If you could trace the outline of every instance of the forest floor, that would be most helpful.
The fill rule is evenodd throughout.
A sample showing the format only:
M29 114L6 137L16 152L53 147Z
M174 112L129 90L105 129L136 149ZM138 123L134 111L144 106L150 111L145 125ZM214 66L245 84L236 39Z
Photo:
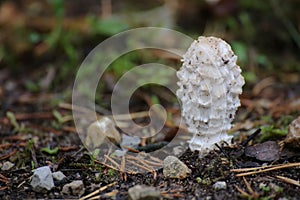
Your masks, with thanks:
M236 135L234 144L227 147L221 146L200 160L198 152L187 151L179 158L193 171L185 180L165 178L161 169L141 174L126 173L115 170L116 166L108 161L104 163L98 163L83 146L72 121L70 104L61 102L55 106L51 106L50 102L55 95L48 93L31 93L18 88L18 81L8 76L0 82L15 85L12 93L6 93L6 105L12 115L3 114L0 120L1 132L1 163L9 161L15 165L7 171L2 170L0 179L1 189L0 193L1 199L23 199L44 198L48 199L77 198L77 196L63 195L61 191L64 185L75 180L82 180L85 188L85 196L106 185L115 183L95 196L100 195L102 199L128 199L128 189L135 185L140 184L152 186L161 192L163 197L174 199L200 199L204 198L221 199L276 199L285 197L287 199L298 199L300 190L299 185L300 172L299 167L300 157L298 150L284 144L286 126L297 116L293 106L299 107L299 100L292 102L288 98L286 102L271 108L274 118L250 120L252 114L260 109L259 104L251 101L261 101L261 99L253 100L242 98L242 107L238 113L236 124L232 131ZM50 166L53 171L61 171L66 175L66 179L55 181L55 187L47 193L38 193L33 191L30 183L33 172L32 170L42 166ZM213 184L218 181L226 181L227 189L215 190ZM263 144L255 149L248 148L257 144ZM253 167L255 168L246 172L241 169ZM250 171L249 175L238 175ZM61 122L59 118L70 119ZM286 87L281 89L282 93L286 91ZM2 74L9 74L2 70ZM271 145L267 142L274 141ZM284 117L280 116L284 112ZM241 119L246 116L246 120Z

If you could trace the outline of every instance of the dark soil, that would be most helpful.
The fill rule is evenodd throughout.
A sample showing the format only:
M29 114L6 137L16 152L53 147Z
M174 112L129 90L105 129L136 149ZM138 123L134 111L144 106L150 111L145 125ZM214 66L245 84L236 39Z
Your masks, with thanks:
M165 198L178 199L239 199L243 198L254 199L262 198L275 199L282 197L289 199L299 199L300 188L296 186L282 181L275 177L278 175L291 178L297 180L300 175L300 170L296 168L290 168L282 169L245 177L244 181L242 177L237 177L235 173L229 171L236 168L260 166L264 164L271 164L300 162L300 157L290 149L290 158L282 157L272 162L264 162L248 157L244 153L245 146L237 145L229 147L220 147L219 150L213 151L203 158L199 158L198 153L188 150L179 158L193 171L190 176L182 180L165 178L162 173L162 169L157 170L154 178L154 173L138 174L124 174L97 163L91 163L91 158L86 150L81 147L81 143L76 133L64 132L60 134L56 134L49 132L37 135L33 133L29 135L20 133L16 135L11 133L8 125L3 125L2 121L2 130L7 130L6 134L2 134L1 138L2 144L10 144L10 147L2 147L2 156L1 161L10 160L17 165L10 170L1 172L2 175L8 178L8 184L1 183L1 187L7 187L0 192L1 199L34 199L38 198L53 199L63 199L77 198L79 197L62 195L60 192L64 184L68 183L74 180L83 180L86 189L85 194L89 194L98 188L109 184L116 181L118 183L101 193L101 199L128 199L127 192L129 188L138 184L143 184L156 187L162 193ZM30 178L32 175L32 169L33 151L36 155L35 158L38 166L43 166L47 165L51 166L52 171L61 171L68 177L62 181L55 181L55 188L49 192L44 194L33 192L30 183ZM45 153L41 153L40 146L59 146L61 151L56 155L50 155ZM225 181L227 184L227 189L217 191L211 186L218 181ZM29 138L34 138L39 136L39 141L35 143L35 146L29 147L28 142ZM3 157L15 150L18 151L5 160ZM104 196L111 191L115 191L114 196L110 197ZM236 189L237 187L244 191L244 195ZM247 187L248 183L253 191ZM246 192L249 196L245 196Z

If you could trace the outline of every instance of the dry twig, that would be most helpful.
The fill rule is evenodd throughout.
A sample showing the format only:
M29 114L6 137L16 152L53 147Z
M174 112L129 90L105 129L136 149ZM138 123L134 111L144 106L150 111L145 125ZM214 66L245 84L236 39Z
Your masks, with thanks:
M118 171L119 169L116 168L103 162L96 160L94 161L105 166L111 169Z
M13 150L9 153L5 155L0 156L0 160L3 160L8 158L12 156L16 153L17 153L17 149L15 149Z
M9 184L9 179L3 175L1 173L0 176L0 182L3 182L7 184L8 182Z
M245 177L243 177L243 181L244 181L247 188L250 193L252 198L256 198L255 199L259 197L259 194L254 191L251 186L248 182Z
M125 156L122 156L120 168L121 177L122 177L125 182L127 180L126 171L126 163Z
M94 195L98 194L103 191L107 189L107 188L112 186L116 184L118 182L114 182L112 183L102 187L91 193L79 199L80 200L84 200L90 198L88 199L92 199L90 197L94 196Z
M107 160L108 160L116 166L118 171L120 171L121 167L119 164L107 155L104 155Z
M300 186L300 182L293 179L291 179L286 177L280 176L276 176L277 178L287 183L292 184L298 186Z
M292 167L296 167L300 166L300 163L286 163L288 164L283 164L275 165L260 167L249 168L239 169L233 169L229 171L234 172L246 172L238 174L236 176L240 177L241 176L246 176L261 173L276 170L286 168ZM244 171L249 171L251 172L247 172Z
M249 194L248 193L244 191L236 185L235 184L236 189L243 195L241 196L248 197L251 195Z

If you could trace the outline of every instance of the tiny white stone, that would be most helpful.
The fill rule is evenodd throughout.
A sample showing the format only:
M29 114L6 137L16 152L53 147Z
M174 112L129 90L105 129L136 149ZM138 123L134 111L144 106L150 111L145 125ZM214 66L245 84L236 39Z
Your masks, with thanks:
M114 121L112 120L108 117L103 117L97 121L93 122L88 128L87 133L87 135L85 139L85 143L87 147L92 149L95 148L99 147L106 142L107 142L107 139L111 139L110 140L119 144L121 140L120 132L116 129Z
M265 183L260 183L259 186L260 189L262 189L266 187L268 185Z
M163 173L165 177L172 178L177 178L182 179L186 178L191 172L191 169L190 169L181 161L176 157L174 156L168 156L164 159L163 166Z
M95 173L95 175L96 179L100 178L101 174L102 173Z
M127 134L122 134L122 140L120 145L123 149L127 149L122 147L128 147L135 148L140 144L141 140L139 137L126 135Z
M228 188L227 187L227 185L225 181L220 181L216 182L213 186L213 188L216 190L220 190Z
M81 180L78 180L74 181L68 184L64 185L62 190L62 194L71 195L79 196L79 197L83 195L85 191L84 185L82 181Z
M13 166L14 168L14 164L8 161L6 161L6 163L5 161L1 167L2 170L5 171L10 170Z
M137 185L130 188L129 188L128 192L129 200L147 200L145 199L152 200L158 200L162 199L161 196L160 192L154 187L143 185Z
M58 172L53 172L52 175L52 177L56 180L60 181L64 179L65 178L67 177L60 171L56 171Z

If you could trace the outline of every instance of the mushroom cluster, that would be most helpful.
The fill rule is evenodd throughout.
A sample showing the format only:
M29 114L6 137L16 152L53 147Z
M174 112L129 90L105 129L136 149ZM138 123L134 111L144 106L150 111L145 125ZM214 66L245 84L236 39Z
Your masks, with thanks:
M229 44L221 39L214 37L205 37L201 36L193 42L183 57L183 65L177 73L179 89L177 91L177 97L181 100L182 114L189 131L193 133L193 137L189 142L189 146L192 151L198 150L201 156L205 155L211 150L215 148L215 143L220 143L223 141L229 142L232 137L226 133L231 127L231 123L234 119L235 113L240 104L239 96L242 92L242 87L245 83L241 73L241 69L236 63L237 57L232 50Z

